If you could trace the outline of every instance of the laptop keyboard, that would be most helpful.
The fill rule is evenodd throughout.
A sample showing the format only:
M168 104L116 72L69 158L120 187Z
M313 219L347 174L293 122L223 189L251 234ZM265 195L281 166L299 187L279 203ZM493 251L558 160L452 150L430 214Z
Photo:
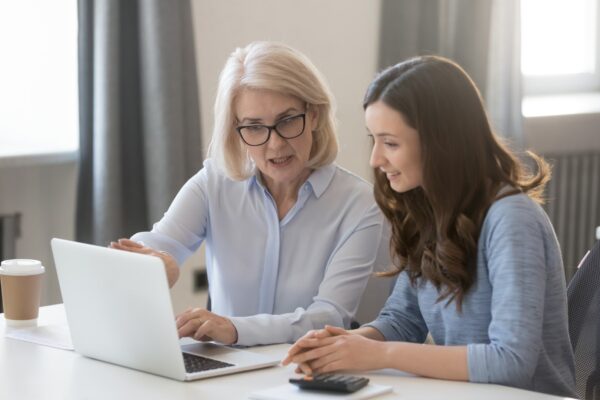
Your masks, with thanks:
M191 373L204 371L222 368L232 366L234 365L213 359L187 353L183 353L184 361L186 372Z

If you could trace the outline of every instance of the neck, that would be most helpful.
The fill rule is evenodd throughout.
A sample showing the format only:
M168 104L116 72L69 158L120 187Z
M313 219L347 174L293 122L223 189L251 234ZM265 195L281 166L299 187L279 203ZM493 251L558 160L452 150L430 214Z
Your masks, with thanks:
M312 171L307 168L297 177L294 180L282 183L283 182L276 182L262 175L261 178L269 192L275 201L280 219L282 219L293 206L297 200L299 187L309 178Z

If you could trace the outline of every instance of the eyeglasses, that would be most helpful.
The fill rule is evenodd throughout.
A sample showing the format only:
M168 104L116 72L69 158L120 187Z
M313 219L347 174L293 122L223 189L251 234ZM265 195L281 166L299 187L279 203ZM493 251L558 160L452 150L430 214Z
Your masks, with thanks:
M305 126L305 119L306 113L303 113L282 119L275 124L270 126L264 125L254 125L238 126L236 129L245 143L250 146L259 146L267 143L273 130L281 137L285 139L293 139L303 134Z

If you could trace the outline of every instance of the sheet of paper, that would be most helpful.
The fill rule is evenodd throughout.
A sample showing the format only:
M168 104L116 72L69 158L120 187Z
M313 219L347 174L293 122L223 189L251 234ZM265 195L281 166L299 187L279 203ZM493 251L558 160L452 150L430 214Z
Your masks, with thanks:
M392 387L382 385L370 384L356 392L348 394L334 393L330 393L318 391L302 390L296 386L288 383L283 385L252 393L249 398L256 400L318 400L336 399L353 400L368 399L392 391Z
M5 337L34 343L66 350L74 350L71 339L69 329L67 325L46 325L44 326L22 328L15 328L7 327L5 333Z

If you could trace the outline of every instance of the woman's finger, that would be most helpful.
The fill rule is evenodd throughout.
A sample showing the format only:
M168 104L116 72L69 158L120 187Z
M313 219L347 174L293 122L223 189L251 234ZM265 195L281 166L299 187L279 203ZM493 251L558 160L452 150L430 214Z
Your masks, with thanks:
M293 345L288 350L286 357L281 361L284 366L288 364L292 361L292 357L299 353L300 353L306 350L305 346L303 344L306 339L301 338Z
M313 373L313 371L310 366L306 363L301 363L303 364L298 364L296 371L298 373L302 373L306 375L312 375Z
M313 373L317 374L321 374L330 373L342 370L349 370L349 368L344 366L343 360L336 360L318 369L313 369Z
M307 349L301 346L293 345L288 351L285 358L281 361L281 365L285 366L293 362L293 358L297 355L303 352L307 351Z
M178 328L182 326L189 321L193 319L198 318L205 319L206 314L206 310L199 308L189 308L177 316L176 317L176 324Z
M350 333L346 330L342 328L334 326L326 325L324 329L327 332L331 335L337 335L335 336L342 335L346 335Z
M234 325L228 319L212 313L202 320L203 321L198 327L192 337L197 340L214 340L228 345L237 342L237 331Z
M286 366L292 362L292 355L291 355L288 353L281 361L281 365Z
M311 361L325 356L335 350L333 345L327 344L326 345L312 349L296 355L292 359L293 362L299 364Z
M296 362L295 358L298 354L302 354L312 349L317 348L331 344L335 339L335 337L330 336L323 338L302 338L297 341L288 351L287 356L281 361L284 366L292 362Z
M120 239L115 243L114 247L123 250L145 254L151 255L160 256L160 252L157 251L150 247L144 245L135 241L128 239Z
M312 338L316 338L320 339L332 336L330 332L325 329L326 328L330 325L326 325L324 329L322 329L315 331L311 337Z
M176 317L176 325L177 329L181 328L186 323L190 320L189 312L184 314L181 314Z
M191 336L196 332L200 325L204 322L202 319L198 318L193 318L184 323L179 329L178 327L178 333L180 337L186 337Z
M129 247L138 248L146 247L143 244L133 240L125 238L121 238L117 240L119 244Z
M316 359L315 359L310 362L310 366L313 371L318 371L322 369L327 365L339 360L341 358L343 358L338 351L333 351Z
M111 242L111 243L110 247L115 249L132 252L146 254L146 249L148 249L149 248L139 247L132 247L121 244L117 242Z
M207 320L200 324L193 335L194 340L203 341L216 339L214 336L214 324L211 320Z
M305 338L303 339L299 339L299 341L292 347L296 347L297 348L293 350L299 349L300 350L304 350L308 348L312 348L317 347L321 345L323 339L313 338ZM291 352L292 348L290 348Z

